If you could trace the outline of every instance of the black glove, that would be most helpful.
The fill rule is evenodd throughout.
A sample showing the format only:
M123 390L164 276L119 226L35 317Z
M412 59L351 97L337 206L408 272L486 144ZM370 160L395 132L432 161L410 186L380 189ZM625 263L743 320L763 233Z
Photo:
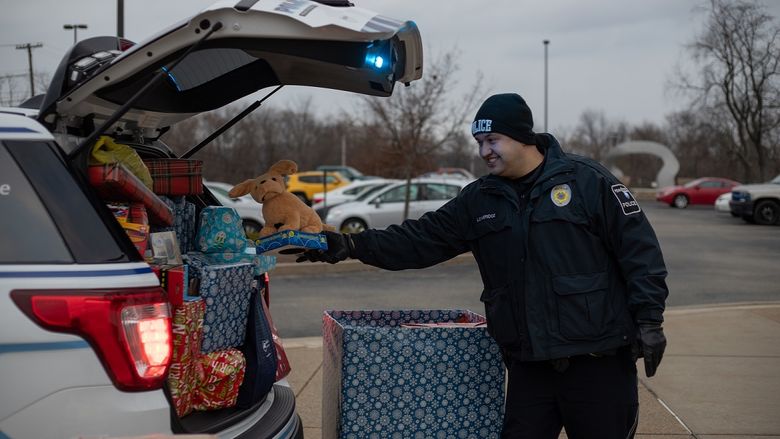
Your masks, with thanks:
M327 241L328 250L308 250L295 260L299 263L304 261L317 262L326 262L332 264L337 263L351 257L354 250L354 244L349 234L344 234L328 231L324 231Z
M660 322L650 321L638 321L638 328L637 344L634 348L634 355L636 358L643 357L646 375L648 377L654 376L663 356L667 342Z

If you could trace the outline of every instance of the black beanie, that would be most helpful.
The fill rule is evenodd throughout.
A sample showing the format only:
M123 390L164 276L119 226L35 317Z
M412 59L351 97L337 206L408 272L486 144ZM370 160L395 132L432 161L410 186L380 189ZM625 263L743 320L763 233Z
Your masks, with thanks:
M533 130L533 120L532 113L525 101L520 95L513 93L492 95L482 104L477 113L471 128L472 134L491 132L503 134L526 145L536 145L535 134Z

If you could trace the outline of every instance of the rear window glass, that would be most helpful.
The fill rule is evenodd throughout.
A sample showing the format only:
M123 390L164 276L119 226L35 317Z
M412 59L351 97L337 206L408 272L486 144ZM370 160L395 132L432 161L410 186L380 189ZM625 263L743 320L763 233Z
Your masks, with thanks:
M58 230L40 198L4 145L0 145L0 213L0 232L3 243L0 247L0 263L9 264L38 263L72 263L73 259Z
M140 256L119 224L104 206L100 210L88 199L86 194L59 156L49 144L39 141L5 141L6 148L24 174L30 185L44 205L54 225L61 235L76 263L99 263L128 261L128 253L133 260L142 260ZM123 249L112 233L122 236ZM47 248L37 250L45 256L51 251ZM28 233L37 233L33 227L28 227Z

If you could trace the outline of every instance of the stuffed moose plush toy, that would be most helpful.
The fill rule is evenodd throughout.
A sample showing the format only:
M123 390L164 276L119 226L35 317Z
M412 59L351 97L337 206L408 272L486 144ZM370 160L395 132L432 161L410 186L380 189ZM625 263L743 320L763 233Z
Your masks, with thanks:
M236 198L249 193L257 202L262 204L262 211L265 223L259 234L261 238L280 231L289 230L294 230L311 233L321 233L324 227L332 231L331 227L324 226L320 218L312 208L308 206L296 196L286 190L285 176L296 173L298 169L296 162L288 160L282 160L272 165L268 172L253 179L249 179L232 188L229 192L230 197Z

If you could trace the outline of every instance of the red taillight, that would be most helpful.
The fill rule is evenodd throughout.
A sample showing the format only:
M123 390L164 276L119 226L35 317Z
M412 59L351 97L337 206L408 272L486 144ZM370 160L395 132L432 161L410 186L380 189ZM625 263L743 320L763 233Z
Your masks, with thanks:
M314 197L312 203L312 204L316 204L321 202L325 199L322 197Z
M43 327L51 331L72 333L83 337L89 342L102 362L108 374L117 388L128 391L138 391L160 388L165 380L172 352L171 316L165 293L160 287L146 288L130 288L113 290L16 290L11 292L12 299L27 316Z

